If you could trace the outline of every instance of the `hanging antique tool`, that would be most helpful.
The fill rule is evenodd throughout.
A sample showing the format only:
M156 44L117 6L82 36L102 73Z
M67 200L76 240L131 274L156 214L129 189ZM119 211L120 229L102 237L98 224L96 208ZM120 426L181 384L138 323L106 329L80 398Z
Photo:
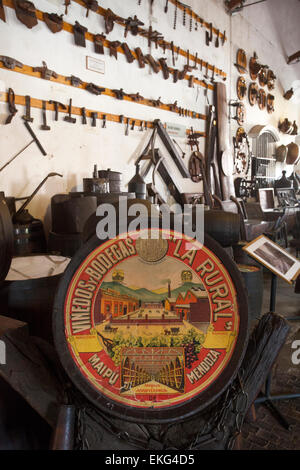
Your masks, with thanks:
M14 6L16 15L20 22L21 22L25 25L30 29L38 24L38 21L36 15L36 10L34 5L32 2L25 0L14 0Z
M275 83L276 77L273 72L272 70L268 70L267 77L267 86L269 91L273 90L275 87Z
M236 63L234 64L237 68L239 72L239 73L243 74L247 73L247 60L245 51L242 49L238 49L236 59Z
M143 54L140 48L138 47L139 48L135 48L135 52L137 56L138 63L140 68L144 68L145 66L145 59Z
M178 0L176 0L175 5L174 16L173 29L176 30L177 22L177 16L178 4Z
M115 94L117 99L119 100L123 100L125 95L126 95L126 94L123 89L123 88L119 89L116 89L112 90Z
M245 77L240 76L237 81L237 95L239 100L243 100L246 95L247 89L246 82L244 78Z
M81 108L82 124L85 125L87 124L86 114L86 110L85 107L83 107Z
M25 115L22 116L22 119L28 122L33 122L33 118L31 116L31 99L29 95L26 95L25 98L25 104L26 108Z
M51 100L50 99L49 103L54 105L55 117L55 121L58 121L59 106L60 107L65 110L66 108L66 106L62 103L57 101Z
M114 23L117 21L124 21L123 19L113 13L113 11L109 8L108 8L105 13L104 19L105 21L105 30L106 34L108 34L112 31L114 27Z
M3 2L4 1L0 0L0 19L5 22L6 22L5 11L4 12Z
M254 52L253 57L250 58L249 65L249 70L250 76L252 81L256 80L257 77L262 68L267 69L269 68L268 65L263 65L258 62L258 58L256 52Z
M10 124L15 115L18 111L15 105L15 96L14 92L12 88L9 88L8 93L8 101L9 115L6 119L5 124Z
M153 55L148 54L144 56L146 61L151 67L154 72L154 73L158 73L160 70L160 64L156 62L152 56Z
M69 123L75 124L76 122L76 118L72 118L71 113L72 115L72 99L70 99L69 110L69 115L68 115L64 117L64 121L68 122Z
M212 41L213 37L213 27L211 22L209 25L209 31L206 31L206 45L209 46L211 41Z
M135 59L127 43L126 44L125 42L121 44L121 46L123 50L126 57L128 63L132 63Z
M258 75L258 78L260 86L264 87L267 83L267 69L264 65L264 67L261 67L261 69Z
M139 30L139 26L143 26L144 24L143 22L138 19L136 15L132 18L130 17L126 19L125 24L124 37L127 37L128 31L130 31L132 35L136 36L138 34Z
M93 83L88 83L85 89L89 92L96 95L101 95L106 89L107 88L100 87L96 85Z
M220 34L219 28L216 33L216 37L215 46L217 49L219 46L219 32Z
M41 78L48 80L52 79L51 78L51 77L58 78L58 76L56 72L49 69L48 69L47 65L45 61L42 61L43 66L41 67L33 67L33 71L36 72L40 72L41 74Z
M235 101L231 101L230 100L229 105L236 108L236 114L232 119L236 120L239 125L242 126L244 125L246 118L246 109L243 103L241 102Z
M164 39L162 34L157 31L152 29L152 26L150 26L148 30L144 31L141 32L141 36L149 38L148 39L148 47L152 46L151 45L151 42L154 42L157 49L158 45L158 41Z
M96 0L83 0L84 3L87 9L86 16L87 17L89 16L89 12L90 10L94 12L96 12L98 9L98 4Z
M159 61L163 74L164 79L167 80L169 77L169 68L166 61L168 60L165 58L160 58Z
M250 106L254 106L255 103L256 105L258 93L258 85L254 82L249 85L248 95Z
M74 41L77 46L86 47L85 33L89 30L87 28L81 25L80 25L78 21L75 21L75 25L73 27Z
M96 122L98 115L98 113L96 112L91 112L92 124L91 122L92 127L96 127Z
M45 131L50 131L51 127L47 125L46 112L46 101L43 100L42 103L42 115L43 123L40 128Z
M59 15L52 13L43 13L43 17L46 24L53 34L61 31L63 27L63 14Z
M32 138L32 140L23 148L7 162L0 168L0 172L1 172L13 161L23 152L34 142L36 143L39 149L44 156L48 155L47 154L46 152L39 141L37 137L34 133L29 124L27 121L24 121L24 123L26 127Z
M144 98L144 97L139 94L139 92L135 94L128 94L129 97L135 102L139 102L145 99Z
M68 13L68 8L71 3L71 0L65 0L65 4L64 2L65 8L65 15L69 14Z
M4 67L10 70L14 70L15 68L16 67L23 68L23 64L15 59L7 56L2 56L4 55L0 56L0 61L2 61Z
M259 109L261 110L265 109L266 105L266 94L264 90L263 89L259 89L257 97L257 101Z
M77 89L81 84L82 86L83 82L80 78L76 77L74 76L76 75L72 75L69 77L67 77L67 80L70 80L72 86L75 86Z
M114 42L109 42L109 46L110 56L114 56L117 61L117 50L121 43L120 41L112 41Z
M275 108L274 110L274 102L275 98L274 95L270 94L268 94L267 97L267 111L269 114L274 112Z
M104 34L97 34L95 35L94 36L94 49L95 53L102 54L103 56L104 52L104 47L103 43L106 37Z

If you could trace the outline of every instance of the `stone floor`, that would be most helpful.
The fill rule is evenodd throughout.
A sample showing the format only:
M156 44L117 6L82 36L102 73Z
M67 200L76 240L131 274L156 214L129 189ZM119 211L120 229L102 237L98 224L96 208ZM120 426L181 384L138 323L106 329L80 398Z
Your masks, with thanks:
M273 402L283 415L290 425L290 430L286 430L282 425L280 425L273 415L265 405L256 405L256 421L248 420L244 422L240 444L241 450L300 450L300 398L287 400ZM294 351L291 346L294 340L300 340L300 320L289 320L291 329L286 342L279 355L273 368L272 379L271 395L280 395L286 393L300 393L300 365L293 365L291 356ZM276 312L287 318L293 318L300 315L300 295L294 293L294 288L282 280L278 278L276 306ZM270 275L264 274L264 291L263 312L269 311L269 298L271 279Z

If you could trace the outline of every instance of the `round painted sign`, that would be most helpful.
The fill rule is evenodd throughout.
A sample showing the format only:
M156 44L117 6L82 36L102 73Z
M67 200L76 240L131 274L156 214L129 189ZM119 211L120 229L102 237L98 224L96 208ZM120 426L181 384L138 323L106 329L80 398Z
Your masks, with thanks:
M168 421L191 414L208 404L220 394L233 378L242 357L247 330L247 303L238 270L222 248L208 237L203 246L179 233L171 232L171 237L166 238L163 230L159 230L157 239L144 239L141 232L131 232L101 244L95 237L74 258L67 269L56 298L54 312L54 337L62 363L74 382L88 398L101 408L133 421Z

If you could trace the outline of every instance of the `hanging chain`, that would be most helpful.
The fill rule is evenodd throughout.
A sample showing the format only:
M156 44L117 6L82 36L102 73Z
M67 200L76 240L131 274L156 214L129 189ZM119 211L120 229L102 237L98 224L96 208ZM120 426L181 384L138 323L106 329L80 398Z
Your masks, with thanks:
M191 13L190 20L189 31L192 32L193 26L193 21L192 12L189 13Z
M177 0L176 1L174 13L174 22L173 29L176 30L177 20L177 12L178 4Z
M184 6L183 11L183 26L187 25L186 24L186 6Z

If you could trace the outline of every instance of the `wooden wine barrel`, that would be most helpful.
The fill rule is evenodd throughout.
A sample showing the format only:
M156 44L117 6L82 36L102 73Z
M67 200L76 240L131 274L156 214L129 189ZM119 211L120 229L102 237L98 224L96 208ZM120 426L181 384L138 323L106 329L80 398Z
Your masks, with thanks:
M97 198L94 196L72 197L68 194L57 194L51 198L52 231L58 233L69 233L67 234L81 233L85 223L89 216L95 212L97 207Z
M128 423L146 423L159 424L184 421L214 403L235 378L245 350L248 327L247 298L241 275L236 265L218 243L206 234L204 246L180 233L171 231L171 238L163 238L167 233L158 228L156 234L158 238L147 240L141 239L141 232L130 232L103 242L95 236L89 239L73 258L60 281L53 308L53 328L54 342L62 365L76 388L97 408L110 416Z
M238 214L216 210L210 210L204 212L204 227L205 233L209 234L213 238L224 247L232 246L238 243L240 236L240 215Z
M70 257L71 258L78 250L83 244L82 235L81 233L58 233L50 231L48 239L48 253L53 254L60 256Z
M5 315L28 323L30 334L34 336L38 336L50 341L52 337L52 310L55 292L64 270L69 262L69 259L61 257L44 255L36 255L38 256L17 257L12 259L11 267L5 280L0 288L0 296L1 310Z
M4 193L0 191L0 283L4 280L9 270L13 253L13 226L10 213L4 197Z
M248 306L248 312L249 320L250 324L260 319L262 311L263 293L263 272L262 267L242 264L238 264L239 270L244 280L247 292Z

